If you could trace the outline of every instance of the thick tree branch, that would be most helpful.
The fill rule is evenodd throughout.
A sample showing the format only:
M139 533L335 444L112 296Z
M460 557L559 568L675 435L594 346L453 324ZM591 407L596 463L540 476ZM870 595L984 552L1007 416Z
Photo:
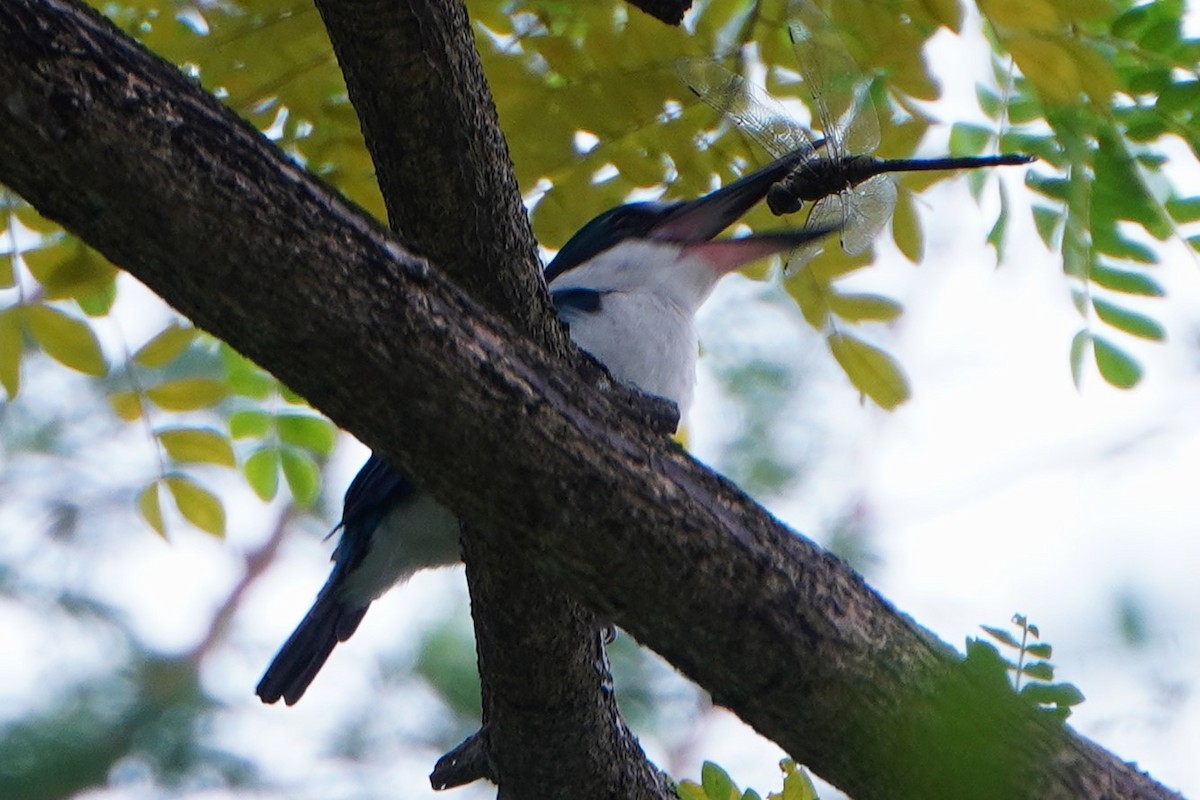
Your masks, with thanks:
M477 300L563 353L567 349L543 286L536 249L463 5L459 0L317 0L374 162L392 227L407 246L427 256ZM513 556L504 537L487 537L469 525L462 533L479 659L485 727L469 747L440 762L431 779L435 787L487 777L500 783L505 797L652 798L673 796L667 781L646 759L619 713L606 660L597 656L597 624L593 615L553 584L533 562Z
M957 797L1169 797L1168 791L1071 731L1032 713L1015 697L964 670L954 653L889 606L842 563L783 527L731 485L624 415L609 393L600 393L397 246L388 234L317 182L162 61L150 56L85 10L61 0L5 0L0 12L0 180L121 264L192 319L262 364L384 455L426 480L433 493L483 530L502 530L509 550L550 571L574 594L659 652L794 757L858 798Z
M474 298L560 353L565 351L565 338L542 286L536 247L462 2L458 0L317 0L375 167L392 228L406 247L434 263Z

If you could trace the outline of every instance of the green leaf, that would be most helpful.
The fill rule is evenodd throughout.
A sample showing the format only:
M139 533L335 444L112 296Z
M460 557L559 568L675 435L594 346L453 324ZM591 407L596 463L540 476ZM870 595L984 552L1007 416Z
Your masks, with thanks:
M952 126L949 143L951 156L973 156L982 153L989 145L994 136L994 130L981 126L962 123L956 123Z
M160 503L159 482L155 481L146 487L138 494L136 502L139 514L150 527L162 537L166 538L166 530Z
M20 382L20 369L22 354L22 341L20 319L22 307L18 306L0 311L0 381L10 401L18 395Z
M1136 385L1142 377L1142 370L1138 362L1125 352L1102 337L1094 336L1094 355L1096 363L1103 378L1111 385L1117 388L1128 389Z
M1092 348L1092 338L1090 332L1085 329L1077 332L1072 340L1070 352L1070 364L1073 382L1077 390L1082 388L1082 373L1085 357Z
M740 792L728 774L719 766L713 762L705 761L702 767L701 783L707 796L711 800L740 800Z
M1042 642L1027 645L1026 650L1027 654L1034 657L1044 659L1049 659L1052 654L1052 645Z
M1051 249L1056 249L1059 234L1064 218L1060 211L1048 207L1034 205L1033 212L1035 226L1044 244Z
M1170 198L1165 204L1167 212L1177 223L1188 223L1200 221L1200 195L1182 198Z
M117 283L115 279L86 294L77 295L74 299L84 313L91 317L100 317L108 314L115 303L117 295Z
M300 405L307 404L307 401L300 395L286 386L279 384L279 390L280 394L288 403Z
M893 409L910 397L910 389L907 380L898 364L885 352L852 335L834 331L827 338L828 347L855 387L884 409Z
M1008 686L1007 673L1008 669L1015 669L1015 664L1001 656L998 649L992 644L982 639L972 637L966 640L966 657L963 665L967 672L974 676L987 679L997 686Z
M1081 691L1071 683L1050 684L1038 683L1030 683L1022 687L1020 695L1032 703L1065 706L1073 706L1083 702L1085 698Z
M1102 287L1126 294L1159 297L1164 295L1163 289L1157 281L1144 273L1118 269L1098 264L1092 267L1089 277L1092 282Z
M246 461L243 467L244 473L250 486L263 501L271 501L278 493L280 461L280 453L278 448L268 447L255 451Z
M248 359L242 356L227 345L222 344L220 348L221 360L225 366L228 383L231 391L235 394L261 400L266 399L275 390L277 383L271 376Z
M1007 191L1004 182L999 182L1000 209L996 219L986 239L987 243L995 249L998 263L1004 259L1004 243L1009 215L1009 204Z
M202 428L174 428L157 432L157 437L168 454L177 461L187 463L209 463L229 467L236 466L236 460L229 440L214 430Z
M683 781L676 785L677 794L681 800L708 800L707 794L699 784L691 781Z
M227 396L228 390L226 384L220 380L209 378L187 378L167 382L146 390L147 397L160 408L170 411L189 411L211 407L221 402Z
M88 324L57 309L43 305L30 305L23 308L24 318L33 337L48 355L63 365L87 374L99 377L107 374L107 365L94 333Z
M320 475L319 470L315 462L305 451L294 448L285 448L280 451L282 462L282 469L290 490L298 505L305 506L309 505L317 499L320 482Z
M274 418L266 412L256 409L238 410L230 415L228 422L231 436L236 439L247 438L261 438L266 437L271 428Z
M198 528L216 537L223 537L225 532L225 512L220 500L211 492L203 488L186 476L178 475L167 476L165 481L178 509L183 517Z
M1138 337L1161 342L1165 337L1165 332L1161 325L1149 317L1123 308L1100 298L1093 297L1092 302L1093 307L1101 320L1114 327Z
M163 368L182 354L193 340L197 332L195 328L182 326L177 323L172 323L140 348L133 356L133 360L141 366L149 368Z
M843 319L854 322L871 321L892 321L902 312L901 304L890 298L870 293L842 293L834 291L827 296L829 309Z
M1035 680L1045 681L1049 681L1053 680L1054 672L1053 666L1042 659L1041 661L1032 661L1021 666L1021 673Z
M815 787L805 770L790 759L783 759L779 765L785 774L783 791L781 795L771 795L772 800L814 800L819 800Z
M982 625L980 627L992 637L1004 644L1014 648L1019 648L1020 644L1007 629Z
M336 428L326 419L308 414L283 414L277 417L276 423L281 441L287 444L299 446L324 456L330 455L336 442Z

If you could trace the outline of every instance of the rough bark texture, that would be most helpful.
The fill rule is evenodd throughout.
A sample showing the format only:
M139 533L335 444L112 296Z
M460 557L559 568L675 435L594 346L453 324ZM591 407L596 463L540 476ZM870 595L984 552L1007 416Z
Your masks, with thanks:
M386 457L423 478L435 495L501 542L507 553L544 569L572 593L661 654L791 755L856 798L1170 797L1169 792L1090 742L1026 709L1014 696L963 669L955 654L875 595L847 566L783 527L742 493L623 412L619 396L599 391L400 248L389 234L326 189L168 65L147 54L89 11L64 0L4 0L0 13L0 180L119 263L191 318L262 364Z
M407 248L426 258L474 298L552 347L562 347L565 339L542 286L536 244L527 219L463 5L457 0L317 0L376 170L392 228ZM495 269L496 264L513 265L506 269Z
M329 33L374 162L392 226L408 249L425 255L470 295L549 347L565 352L563 329L555 318L542 283L536 249L464 9L459 0L318 0L317 5ZM462 533L479 659L485 727L467 751L474 757L440 762L431 779L436 787L486 777L498 782L505 797L657 798L673 796L667 780L649 763L619 713L602 649L597 658L597 623L593 615L554 584L535 563L512 556L505 537L487 537L470 525Z

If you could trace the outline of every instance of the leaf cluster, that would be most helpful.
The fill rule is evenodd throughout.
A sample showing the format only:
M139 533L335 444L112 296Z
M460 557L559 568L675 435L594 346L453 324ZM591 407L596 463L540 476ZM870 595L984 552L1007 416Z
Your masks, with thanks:
M701 782L683 781L676 786L680 800L761 800L762 796L752 789L740 790L725 770L715 763L707 761L702 765ZM779 763L783 776L783 786L781 790L767 794L767 800L818 800L817 792L806 771L790 759L784 759Z
M1200 196L1180 191L1163 172L1167 138L1181 138L1195 157L1200 139L1196 118L1200 105L1196 65L1200 56L1200 41L1183 35L1184 2L1173 1L1146 4L1101 0L1080 3L1040 0L1020 8L1001 3L980 3L997 48L992 65L998 90L980 86L979 104L998 127L1000 146L1038 155L1041 163L1028 174L1027 186L1039 196L1033 208L1035 226L1046 246L1059 253L1083 325L1072 341L1070 360L1074 381L1080 385L1086 361L1094 361L1103 380L1116 387L1130 388L1141 380L1142 368L1121 339L1164 340L1165 328L1149 314L1146 300L1165 294L1153 270L1163 249L1156 244L1178 238L1193 254L1200 246L1200 237L1189 231L1200 218ZM992 139L992 131L958 125L953 140L960 152L975 152ZM1007 216L1003 210L990 240L999 242Z
M956 124L949 135L952 155L1024 151L1041 159L1029 176L1036 229L1059 255L1083 323L1071 346L1071 367L1078 383L1089 359L1113 386L1134 386L1143 373L1124 340L1161 340L1166 330L1152 315L1152 300L1165 291L1154 271L1160 243L1173 238L1196 250L1200 197L1181 192L1162 175L1167 139L1180 140L1196 155L1200 46L1184 34L1182 0L1136 5L1130 0L1037 0L1020 6L985 0L978 3L992 52L993 76L976 94L986 124ZM672 29L620 3L565 4L554 0L471 0L468 5L480 54L540 242L559 247L583 220L630 197L665 191L672 197L698 196L770 159L757 146L689 94L673 69L677 57L717 57L741 71L765 75L766 89L799 107L809 101L786 31L797 0L712 0L693 10L682 29ZM110 405L124 421L205 411L208 420L151 427L163 462L229 466L231 451L258 496L274 497L281 473L295 496L309 501L317 494L315 465L329 436L300 409L288 412L285 391L247 392L232 386L230 370L160 380L152 352L124 369L96 331L121 291L117 268L8 193L3 195L0 273L0 383L10 400L19 393L22 362L34 346L69 368L99 377L146 372L147 388L114 387ZM219 96L299 162L380 217L383 207L353 109L318 14L310 3L294 0L167 5L151 0L103 3L109 17ZM831 21L826 36L857 62L879 113L883 156L910 157L941 123L927 108L941 91L923 50L939 30L965 34L963 8L947 0L904 0L883 6L864 0L818 2ZM855 387L885 409L903 403L911 391L901 367L864 332L897 319L903 308L892 298L842 284L870 262L830 247L784 286ZM223 529L223 509L193 476L164 469L138 501L143 516L161 530L163 491L191 520L214 533ZM924 257L925 224L913 193L949 176L929 173L905 177L890 233L897 248L914 262ZM1010 226L1012 203L1001 185L1000 209L988 240L1001 255ZM763 209L746 217L746 226L759 230L780 224ZM971 175L972 188L981 199L990 175ZM182 333L169 327L156 346L169 348Z
M1011 623L1018 636L1003 627L981 626L991 639L1007 650L1016 651L1015 658L1004 657L994 643L981 639L969 639L967 643L967 665L974 669L999 671L1010 675L1012 688L1034 707L1063 721L1070 715L1072 707L1082 702L1086 698L1074 684L1054 681L1054 667L1050 660L1053 650L1049 643L1041 641L1039 629L1020 614L1014 614Z

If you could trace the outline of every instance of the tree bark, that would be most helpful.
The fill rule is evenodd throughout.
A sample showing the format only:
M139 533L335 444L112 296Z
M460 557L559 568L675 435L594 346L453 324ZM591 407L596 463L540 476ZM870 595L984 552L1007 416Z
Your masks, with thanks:
M960 797L1168 797L1173 795L1137 770L1030 708L989 675L974 675L952 650L893 609L844 564L785 528L733 486L635 419L624 393L597 388L467 296L168 65L145 52L92 12L66 0L5 0L0 15L0 180L128 270L193 320L254 359L397 465L422 477L428 489L497 544L497 551L538 567L576 597L654 649L799 761L857 798ZM563 747L592 747L603 743L570 741Z
M552 349L565 354L569 347L545 291L534 241L463 5L456 0L318 0L317 6L326 25L373 160L393 230L410 250L424 254L471 296ZM594 615L570 597L532 562L512 555L505 536L487 536L467 525L462 537L475 626L485 725L463 751L441 760L430 779L435 786L454 785L484 777L497 781L505 797L626 799L674 797L667 779L649 763L618 710Z

